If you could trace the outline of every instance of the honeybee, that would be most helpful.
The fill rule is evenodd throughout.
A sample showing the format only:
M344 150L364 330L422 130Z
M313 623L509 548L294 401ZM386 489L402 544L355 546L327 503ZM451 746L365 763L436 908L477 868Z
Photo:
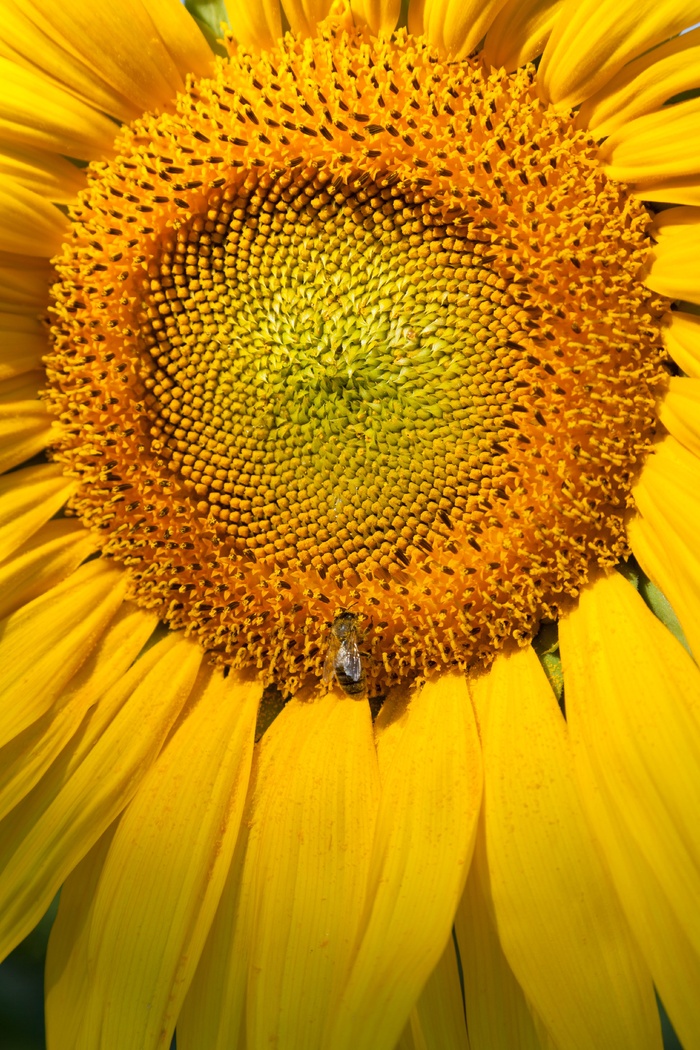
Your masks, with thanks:
M336 614L331 627L331 636L323 670L322 678L324 685L329 686L334 676L343 690L350 696L360 698L366 694L366 679L358 644L358 618L354 613L344 610Z

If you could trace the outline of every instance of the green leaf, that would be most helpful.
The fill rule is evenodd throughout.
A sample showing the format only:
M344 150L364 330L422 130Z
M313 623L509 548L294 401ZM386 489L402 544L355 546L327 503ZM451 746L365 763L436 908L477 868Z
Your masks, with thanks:
M213 51L222 56L226 55L226 50L220 42L223 36L222 23L226 26L230 24L226 7L224 0L185 0L185 7L195 20Z

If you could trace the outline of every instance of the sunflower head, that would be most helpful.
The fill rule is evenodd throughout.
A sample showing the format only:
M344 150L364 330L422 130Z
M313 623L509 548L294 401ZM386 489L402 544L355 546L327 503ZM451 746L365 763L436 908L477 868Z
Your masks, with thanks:
M367 677L373 691L445 668L484 665L504 643L529 641L543 617L553 618L598 567L610 567L628 553L624 530L631 485L655 434L655 405L665 380L659 325L665 303L643 285L648 212L601 172L592 138L538 99L533 68L487 73L479 59L445 61L431 46L400 31L391 41L331 19L305 41L289 35L262 55L231 46L210 77L193 79L168 112L139 119L121 131L113 159L92 164L56 267L48 396L61 424L55 453L79 483L71 508L102 537L104 551L127 568L133 597L194 636L223 663L254 666L288 690L320 675L334 615L350 607L367 629Z

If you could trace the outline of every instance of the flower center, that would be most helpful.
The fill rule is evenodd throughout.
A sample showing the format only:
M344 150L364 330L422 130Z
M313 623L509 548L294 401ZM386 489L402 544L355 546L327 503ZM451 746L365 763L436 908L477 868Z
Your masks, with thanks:
M126 565L136 600L159 609L172 626L186 628L225 663L255 666L287 688L321 672L332 617L351 608L364 632L368 682L376 689L441 667L483 664L508 639L523 641L585 583L593 566L610 567L627 554L624 528L631 485L652 442L665 375L658 324L667 305L643 286L647 213L601 173L592 141L537 100L532 71L488 75L473 61L443 64L430 49L400 33L391 43L329 25L314 42L286 39L273 54L253 57L237 51L175 101L174 113L142 118L119 136L116 159L93 165L57 267L49 397L63 425L55 453L80 481L73 509L104 536L104 551Z

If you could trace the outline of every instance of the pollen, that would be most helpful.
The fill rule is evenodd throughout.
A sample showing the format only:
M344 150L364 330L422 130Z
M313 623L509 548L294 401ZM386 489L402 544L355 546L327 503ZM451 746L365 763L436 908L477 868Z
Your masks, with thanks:
M55 271L48 398L60 425L53 454L79 482L71 510L101 535L103 553L125 567L133 598L196 638L222 664L254 667L287 692L321 676L333 616L346 608L358 617L370 691L447 668L483 665L507 642L524 643L598 572L624 559L631 487L654 440L658 400L668 382L658 325L668 304L643 286L648 212L600 170L594 142L538 100L531 66L512 75L484 70L477 60L443 63L429 47L401 32L388 41L328 22L311 41L286 37L273 52L254 56L232 46L210 79L192 80L167 113L145 116L119 132L113 159L92 164Z

